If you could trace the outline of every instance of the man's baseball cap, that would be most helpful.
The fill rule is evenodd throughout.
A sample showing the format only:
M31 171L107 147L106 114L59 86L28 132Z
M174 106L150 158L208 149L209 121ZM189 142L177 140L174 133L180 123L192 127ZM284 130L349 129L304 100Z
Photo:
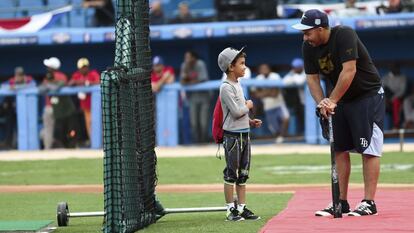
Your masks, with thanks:
M225 49L218 55L218 66L220 67L221 71L226 72L228 68L238 54L239 54L243 51L245 47L243 47L239 50L229 47Z
M301 30L301 31L311 29L317 27L327 27L329 26L329 22L327 14L319 10L315 9L310 9L312 10L307 10L302 16L300 23L298 23L292 26L294 29Z
M161 56L155 56L153 59L153 65L163 65L164 63L164 62Z
M86 66L89 66L90 64L88 59L86 58L80 58L77 62L77 68L80 69Z
M60 68L61 64L60 60L58 58L54 57L49 57L51 58L45 59L43 60L43 64L47 67L51 68L56 70Z

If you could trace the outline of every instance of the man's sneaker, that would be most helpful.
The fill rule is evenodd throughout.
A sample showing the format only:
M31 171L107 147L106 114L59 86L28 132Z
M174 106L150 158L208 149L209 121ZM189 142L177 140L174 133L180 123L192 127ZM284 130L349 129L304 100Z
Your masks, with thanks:
M240 215L242 217L247 220L259 220L260 218L260 217L256 215L245 206L243 210Z
M229 212L228 212L226 217L226 221L242 221L245 219L239 215L239 212L236 208L232 207L231 207Z
M378 215L376 205L374 201L362 200L354 210L347 215L352 216L361 216L374 215Z
M326 217L333 216L334 212L333 205L332 201L325 209L321 210L315 212L315 216L319 216ZM350 211L349 203L345 200L340 200L342 209L342 214L348 214Z

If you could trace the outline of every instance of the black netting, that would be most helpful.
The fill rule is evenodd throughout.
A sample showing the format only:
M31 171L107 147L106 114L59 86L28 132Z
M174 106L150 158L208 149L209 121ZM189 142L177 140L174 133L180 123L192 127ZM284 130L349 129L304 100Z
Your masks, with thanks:
M151 54L149 43L148 1L126 0L118 0L117 5L116 46L114 68L103 72L101 76L104 153L104 184L105 206L105 221L103 231L112 233L123 232L134 232L150 224L155 222L155 203L156 167L154 116L154 101L151 86L150 76L151 68Z

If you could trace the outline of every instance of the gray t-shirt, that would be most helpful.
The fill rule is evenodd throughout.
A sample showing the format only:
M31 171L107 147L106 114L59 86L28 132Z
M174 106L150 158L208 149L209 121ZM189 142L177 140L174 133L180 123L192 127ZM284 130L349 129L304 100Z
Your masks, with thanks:
M237 131L247 129L249 129L249 114L248 116L249 110L245 104L246 100L244 96L243 90L239 82L235 82L227 79L220 85L220 99L222 104L223 116L223 120L225 120L223 125L223 129L227 131ZM230 111L226 119L225 118L228 112Z

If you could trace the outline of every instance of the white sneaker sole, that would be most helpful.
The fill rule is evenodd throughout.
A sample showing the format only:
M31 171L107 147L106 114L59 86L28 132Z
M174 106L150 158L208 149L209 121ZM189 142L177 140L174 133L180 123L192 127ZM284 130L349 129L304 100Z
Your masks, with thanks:
M328 217L333 216L329 213L324 211L316 211L315 214L315 216L322 217Z
M357 213L353 212L349 212L351 213L348 213L348 216L358 217L365 216L375 216L379 214L377 213L369 215L361 215Z
M236 222L243 221L246 219L242 218L238 220L231 220L227 219L224 221L229 222Z
M334 216L329 213L324 211L317 211L316 213L315 211L315 216L320 217L329 217ZM350 214L348 213L342 213L343 216L347 216Z

